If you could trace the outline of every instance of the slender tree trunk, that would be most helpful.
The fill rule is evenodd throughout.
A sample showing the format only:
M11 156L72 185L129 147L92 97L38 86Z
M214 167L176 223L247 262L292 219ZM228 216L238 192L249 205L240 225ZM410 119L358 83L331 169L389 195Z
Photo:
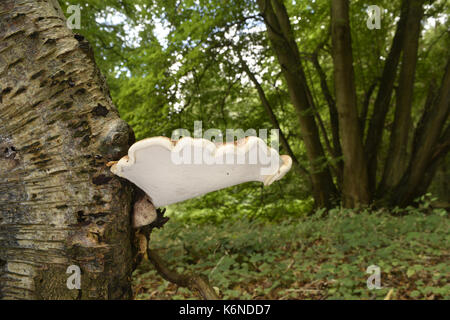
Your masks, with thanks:
M397 93L397 102L393 127L391 132L390 145L387 159L385 165L382 182L380 186L380 191L389 190L396 186L404 174L408 164L408 152L409 140L412 125L411 114L415 74L417 59L418 45L420 34L420 24L423 14L423 0L411 0L409 3L409 12L406 27L408 31L405 35L403 46L403 54L399 80L399 87Z
M375 191L377 181L378 153L382 140L385 120L388 112L394 87L394 83L396 78L398 65L402 50L402 46L406 31L406 21L408 16L409 0L403 0L402 3L400 17L393 40L391 48L385 62L381 78L378 92L375 101L373 115L370 121L365 144L365 151L367 155L369 183L370 190L373 196Z
M246 62L241 58L241 64L244 70L250 79L253 83L257 91L262 104L272 124L275 128L279 130L279 136L282 147L285 149L287 154L292 158L295 168L299 170L303 174L309 177L309 172L305 168L301 166L297 158L293 152L288 141L285 136L280 126L277 118L271 106L261 85L256 78L249 68Z
M366 92L365 94L361 112L359 117L360 119L360 126L362 135L364 136L365 128L366 126L367 116L369 109L370 101L373 93L378 85L379 79L376 79L370 86Z
M348 11L348 0L333 0L331 6L332 32L334 72L334 76L336 96L336 104L339 116L339 123L341 144L344 163L343 178L343 205L346 207L355 207L368 204L370 200L367 169L363 148L362 137L358 114L356 92L354 80L354 76L350 29Z
M325 99L327 102L329 113L331 126L333 145L334 152L333 153L335 157L340 157L342 154L339 135L339 125L338 114L335 102L328 87L326 75L321 66L318 59L318 53L314 52L312 56L312 62L317 72L320 79L321 88Z
M450 148L450 125L444 130L444 126L448 119L450 111L450 58L449 58L441 84L436 103L430 110L425 110L423 129L421 128L414 147L409 167L394 192L395 197L391 197L390 202L396 204L404 206L408 204L427 189L435 172L440 159L447 153Z
M336 195L336 189L332 179L329 167L322 162L326 159L321 142L317 126L314 118L313 107L310 103L310 95L297 46L292 31L286 9L281 0L258 0L258 4L265 21L268 35L275 53L281 66L288 88L290 99L298 115L299 119L301 135L304 142L308 158L311 165L311 178L314 198L317 206L322 207L331 207L333 204L333 199Z
M31 1L1 0L0 5L0 274L0 297L7 299L121 299L131 297L130 280L132 269L132 249L129 213L131 200L131 187L110 173L105 164L125 154L133 136L127 124L120 119L112 103L104 81L95 65L88 43L68 29L64 17L56 0ZM81 289L69 289L66 284L68 277L66 270L73 264L81 269Z

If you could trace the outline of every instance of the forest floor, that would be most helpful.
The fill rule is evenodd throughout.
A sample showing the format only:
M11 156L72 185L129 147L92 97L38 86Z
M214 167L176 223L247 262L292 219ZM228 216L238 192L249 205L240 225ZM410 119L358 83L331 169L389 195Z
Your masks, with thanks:
M173 217L164 228L153 232L150 248L155 249L178 273L193 272L207 276L211 284L223 299L383 299L387 296L391 299L450 299L450 285L448 281L450 274L449 255L450 231L448 213L444 210L420 210L411 208L407 212L367 211L357 213L346 210L334 209L325 218L321 212L307 217L277 221L246 220L241 217L231 217L218 224L199 223ZM200 295L185 288L180 288L164 280L158 275L149 261L145 260L134 273L133 284L135 299L199 299ZM369 289L367 283L371 273L366 272L369 266L379 267L381 289Z

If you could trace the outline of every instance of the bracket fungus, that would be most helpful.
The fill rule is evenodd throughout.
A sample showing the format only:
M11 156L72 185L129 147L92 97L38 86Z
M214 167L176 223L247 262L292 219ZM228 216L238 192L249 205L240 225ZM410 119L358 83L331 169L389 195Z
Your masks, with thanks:
M286 155L279 155L275 149L268 147L262 139L252 136L230 143L214 143L206 139L186 137L174 141L166 137L155 137L144 139L135 143L129 148L127 156L122 157L119 161L110 163L112 173L132 182L146 193L147 199L143 202L136 203L134 209L133 226L137 228L152 223L156 218L156 208L179 202L200 196L210 192L225 188L246 182L255 181L263 182L267 186L283 177L290 169L292 165L292 159Z

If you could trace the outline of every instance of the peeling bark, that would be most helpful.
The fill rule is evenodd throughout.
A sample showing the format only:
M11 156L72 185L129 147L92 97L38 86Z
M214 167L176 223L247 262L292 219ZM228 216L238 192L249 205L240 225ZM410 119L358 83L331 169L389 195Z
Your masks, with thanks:
M111 174L105 164L126 154L128 147L134 138L130 128L119 116L111 101L105 82L96 66L86 41L69 30L57 1L1 0L0 5L0 245L0 296L5 299L122 299L131 297L132 250L130 220L131 187ZM66 285L67 277L66 270L71 264L81 267L81 289L69 290Z

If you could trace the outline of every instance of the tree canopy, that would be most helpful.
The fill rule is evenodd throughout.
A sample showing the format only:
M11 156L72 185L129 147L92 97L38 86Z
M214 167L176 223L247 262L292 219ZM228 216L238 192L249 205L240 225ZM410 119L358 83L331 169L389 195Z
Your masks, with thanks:
M448 68L450 41L448 16L450 8L447 1L374 1L381 9L381 29L367 28L367 2L354 1L346 8L346 1L318 1L242 0L224 1L79 0L61 1L62 5L81 4L81 32L94 48L97 63L107 78L113 100L123 117L133 128L138 139L160 135L169 136L177 127L192 130L194 121L202 121L203 129L218 128L224 132L228 128L280 128L281 152L293 156L295 167L287 179L265 191L254 183L219 192L220 196L207 196L182 205L200 210L195 201L202 201L202 210L246 209L250 212L270 212L271 208L295 206L294 211L311 207L311 193L317 206L332 206L341 204L352 207L374 203L385 205L407 205L427 190L438 164L443 161L448 150Z

